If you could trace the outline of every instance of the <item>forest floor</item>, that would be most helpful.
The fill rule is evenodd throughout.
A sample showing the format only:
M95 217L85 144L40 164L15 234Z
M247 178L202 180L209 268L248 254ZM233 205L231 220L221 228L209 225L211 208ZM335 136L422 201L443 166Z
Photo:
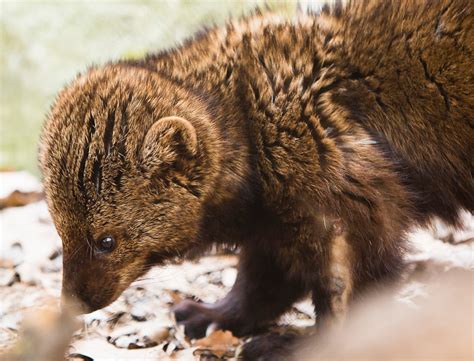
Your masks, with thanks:
M236 275L237 254L217 254L206 256L196 261L152 269L146 276L133 283L116 302L106 308L81 317L79 330L74 332L58 316L62 261L61 242L55 230L44 201L41 196L41 185L33 176L22 172L0 172L0 358L14 355L33 360L49 357L52 361L57 353L60 360L65 351L71 360L137 359L164 360L182 360L232 358L246 340L234 337L230 332L218 331L201 340L189 340L184 335L183 329L177 326L170 312L170 308L184 299L197 299L207 302L215 302L227 293L235 280ZM414 250L406 257L410 265L396 297L408 305L416 302L418 297L424 297L423 284L415 275L419 269L435 275L454 268L473 270L474 262L474 217L470 214L464 214L465 232L455 232L439 223L430 230L415 230L410 234ZM311 326L314 322L313 309L310 301L306 299L298 303L275 324L273 329L278 332L290 332Z

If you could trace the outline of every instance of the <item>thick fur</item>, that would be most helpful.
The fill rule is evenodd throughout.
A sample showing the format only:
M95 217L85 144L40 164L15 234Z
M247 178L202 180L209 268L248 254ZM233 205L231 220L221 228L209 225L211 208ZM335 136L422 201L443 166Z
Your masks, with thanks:
M40 160L50 210L64 244L64 270L63 293L81 299L88 311L107 305L150 266L203 249L212 244L233 244L241 247L239 273L235 286L226 298L213 306L187 302L174 309L179 322L185 323L187 334L199 338L211 323L240 335L251 333L275 319L303 294L312 292L318 316L343 316L347 304L364 289L395 278L401 272L408 228L438 216L456 226L460 209L474 210L473 156L474 152L473 6L470 0L440 1L391 1L360 1L324 9L320 14L302 15L293 21L261 13L203 33L179 47L136 61L118 61L82 74L60 93L45 125L40 146ZM119 242L111 254L96 252L95 242L110 234Z

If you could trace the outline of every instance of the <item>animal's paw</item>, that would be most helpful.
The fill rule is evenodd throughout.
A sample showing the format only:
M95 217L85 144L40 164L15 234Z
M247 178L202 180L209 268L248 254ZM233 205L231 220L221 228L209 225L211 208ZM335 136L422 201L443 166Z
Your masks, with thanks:
M295 348L295 345L300 338L294 334L281 334L270 333L254 337L245 344L239 356L244 361L281 361L290 360Z
M215 329L221 328L220 325L221 317L218 310L213 305L195 302L190 300L186 300L177 305L172 310L174 313L176 321L179 325L184 325L185 334L192 339L196 339L204 337L209 326Z

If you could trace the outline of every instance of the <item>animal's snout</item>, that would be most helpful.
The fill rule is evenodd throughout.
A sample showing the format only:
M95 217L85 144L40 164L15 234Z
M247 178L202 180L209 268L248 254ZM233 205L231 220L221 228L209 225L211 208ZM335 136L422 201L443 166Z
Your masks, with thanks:
M90 309L89 303L87 298L85 299L77 296L79 295L71 291L63 286L61 297L61 309L64 311L69 312L73 314L83 314L91 312Z
M89 279L80 273L71 271L70 269L64 268L61 298L61 307L75 313L82 314L93 312L95 310L102 307L98 299L94 295L96 294L94 285Z

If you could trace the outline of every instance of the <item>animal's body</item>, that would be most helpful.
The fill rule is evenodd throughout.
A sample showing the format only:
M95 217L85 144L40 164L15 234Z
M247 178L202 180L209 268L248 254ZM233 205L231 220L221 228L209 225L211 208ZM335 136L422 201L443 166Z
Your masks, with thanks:
M303 294L312 292L318 316L343 316L347 303L362 290L397 276L402 268L402 256L407 247L405 236L411 226L425 223L435 215L455 225L459 209L474 210L474 148L473 10L472 1L360 1L290 21L261 13L203 33L181 46L137 61L120 61L86 71L61 92L43 129L40 158L49 206L64 245L63 293L80 299L89 311L107 305L150 266L206 248L215 243L234 244L241 248L238 281L226 298L213 306L186 302L174 311L190 336L202 336L211 322L240 334L250 333L278 316Z

